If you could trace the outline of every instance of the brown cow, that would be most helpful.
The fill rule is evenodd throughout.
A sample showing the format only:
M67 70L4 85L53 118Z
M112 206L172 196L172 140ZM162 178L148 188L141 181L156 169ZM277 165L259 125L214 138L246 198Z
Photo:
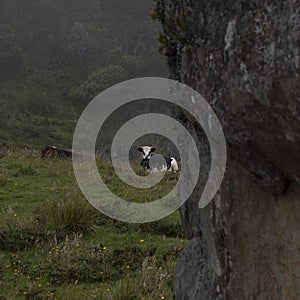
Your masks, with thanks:
M44 158L52 158L56 157L64 159L65 158L71 158L75 160L76 161L81 161L83 160L83 156L82 152L69 149L58 148L54 146L47 146L43 148L41 152L41 157Z

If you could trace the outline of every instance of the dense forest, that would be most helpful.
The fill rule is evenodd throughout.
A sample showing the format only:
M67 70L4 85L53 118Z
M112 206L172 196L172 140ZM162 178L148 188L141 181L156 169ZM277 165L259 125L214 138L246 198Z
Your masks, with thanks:
M68 1L64 0L0 0L0 147L19 148L25 147L38 149L48 143L66 147L71 146L73 131L81 111L95 95L112 85L127 79L145 76L166 76L167 72L163 57L158 54L158 44L157 40L159 25L153 22L149 16L153 4L151 0L146 1L132 0L128 1L118 0L89 0L85 1L77 0Z

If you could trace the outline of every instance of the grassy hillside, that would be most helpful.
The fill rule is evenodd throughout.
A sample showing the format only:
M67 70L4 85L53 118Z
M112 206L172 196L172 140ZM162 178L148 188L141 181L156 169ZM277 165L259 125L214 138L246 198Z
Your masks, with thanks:
M164 58L157 53L158 44L157 40L158 26L151 21L149 16L153 0L142 1L130 0L125 3L123 0L88 0L83 3L81 0L29 0L25 1L13 0L2 0L0 4L0 60L0 148L22 148L39 149L47 144L65 147L71 147L72 135L77 121L84 107L101 91L117 83L130 78L149 76L167 76Z
M3 154L0 159L0 289L1 299L161 299L172 299L172 281L175 262L185 243L183 237L178 211L163 220L147 224L128 224L109 219L97 211L85 200L76 184L70 160L49 159L41 160L38 152L23 152ZM177 180L177 176L169 173L158 186L142 192L121 184L113 174L112 166L108 163L98 162L102 175L114 192L126 199L137 201L152 201L173 188Z

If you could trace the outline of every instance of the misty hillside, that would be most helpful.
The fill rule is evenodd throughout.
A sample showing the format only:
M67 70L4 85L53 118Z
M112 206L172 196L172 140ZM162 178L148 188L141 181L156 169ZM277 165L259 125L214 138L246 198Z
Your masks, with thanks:
M93 0L81 1L35 0L0 0L0 147L21 148L25 147L38 149L48 144L66 147L71 146L72 134L81 111L95 95L112 85L127 79L145 76L166 76L167 72L163 57L157 53L158 45L157 38L159 29L158 24L153 23L149 15L153 4L151 0L143 1L133 0L127 1L119 0L99 1Z

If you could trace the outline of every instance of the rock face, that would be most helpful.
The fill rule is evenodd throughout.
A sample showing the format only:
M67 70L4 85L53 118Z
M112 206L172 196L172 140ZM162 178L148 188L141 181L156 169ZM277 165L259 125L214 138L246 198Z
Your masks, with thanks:
M185 232L191 240L179 259L175 272L175 299L300 299L300 150L300 79L299 74L300 52L300 0L278 1L259 0L247 1L157 0L152 15L162 23L163 31L159 38L162 44L161 51L167 56L171 77L183 82L197 90L213 107L222 124L228 145L228 162L226 175L218 194L208 206L200 211L197 206L203 182L181 210ZM205 160L204 169L209 171L209 160ZM204 158L210 156L207 149L203 151ZM197 102L193 108L197 112Z

